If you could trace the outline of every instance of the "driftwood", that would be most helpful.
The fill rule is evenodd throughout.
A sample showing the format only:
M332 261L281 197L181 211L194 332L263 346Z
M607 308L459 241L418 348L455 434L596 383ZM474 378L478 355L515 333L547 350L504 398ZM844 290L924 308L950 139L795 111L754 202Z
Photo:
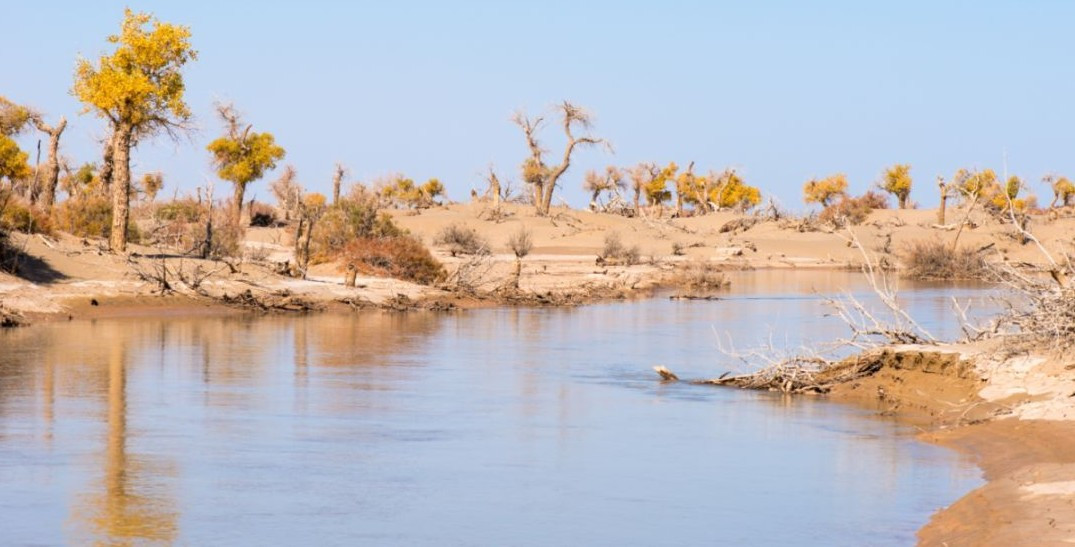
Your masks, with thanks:
M662 381L667 381L671 382L678 381L679 377L664 366L659 365L652 368L660 375Z

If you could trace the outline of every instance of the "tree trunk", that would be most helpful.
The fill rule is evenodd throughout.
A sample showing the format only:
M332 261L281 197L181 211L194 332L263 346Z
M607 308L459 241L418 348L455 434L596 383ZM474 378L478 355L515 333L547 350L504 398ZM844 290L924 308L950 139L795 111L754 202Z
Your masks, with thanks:
M489 191L492 195L493 206L494 210L499 211L500 207L501 189L499 181L495 174L491 174L489 184L490 184Z
M513 280L513 285L515 289L519 289L521 274L522 266L522 262L521 258L517 256L515 264Z
M45 210L50 212L54 204L60 169L59 165L58 148L60 138L67 125L67 121L65 117L61 117L57 125L53 128L48 128L49 139L48 158L47 156L48 170L46 173L44 193L42 203Z
M641 216L640 206L640 202L641 186L635 186L634 191L633 202L636 216Z
M682 189L677 183L676 188L676 217L683 217L683 200Z
M243 203L245 191L245 184L236 182L234 183L233 224L236 228L242 228L242 223Z
M310 258L310 247L314 222L313 217L307 222L305 235L303 244L302 253L303 262L302 265L302 279L306 279L308 265Z
M549 213L551 208L551 204L556 184L555 180L550 180L545 183L543 190L544 194L541 209L539 213L543 216L547 216Z
M115 133L113 130L113 134L108 137L105 142L101 168L100 167L99 176L102 186L101 190L107 193L110 189L113 178L114 168L114 145Z
M909 194L904 193L898 196L899 209L907 209Z
M339 201L339 197L340 193L343 175L343 172L339 166L338 167L336 173L334 174L333 183L333 196L332 205L337 205Z
M940 204L938 212L938 224L943 226L945 223L946 209L947 193L943 187L942 187L940 199Z
M206 221L206 229L204 241L202 245L201 254L201 259L208 259L210 256L212 245L213 224L212 211L212 202L211 198L208 202Z
M356 285L357 269L352 267L348 267L346 271L345 277L345 281L344 285L347 287L355 287Z
M534 205L536 211L539 216L544 216L542 211L543 199L543 184L533 184Z
M133 128L125 123L116 126L112 141L113 145L112 162L113 175L112 188L112 223L109 244L111 252L126 253L127 241L127 230L130 214L129 208L130 202L130 151Z

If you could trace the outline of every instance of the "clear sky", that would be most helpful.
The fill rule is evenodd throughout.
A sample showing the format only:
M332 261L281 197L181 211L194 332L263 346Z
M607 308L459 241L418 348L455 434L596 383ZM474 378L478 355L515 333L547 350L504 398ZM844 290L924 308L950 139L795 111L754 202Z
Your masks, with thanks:
M334 162L343 161L359 181L399 171L417 180L440 177L454 200L466 200L489 163L516 180L526 145L509 117L517 108L536 113L565 98L586 107L596 115L595 133L612 141L616 151L584 150L563 180L563 195L577 207L588 201L579 188L585 169L645 161L695 163L702 170L732 167L788 207L801 208L801 186L808 178L845 171L856 194L869 188L886 165L910 162L917 187L911 198L929 207L936 203L934 178L963 166L1002 169L1005 153L1009 172L1029 178L1040 197L1050 193L1038 180L1049 171L1075 175L1075 77L1071 37L1075 3L1058 1L789 2L494 2L203 2L35 1L7 2L0 40L0 94L55 116L72 118L62 149L75 162L97 160L104 126L69 95L76 56L95 57L107 50L106 36L117 31L125 5L191 28L199 59L186 70L187 99L197 118L198 131L180 143L158 138L133 152L134 172L164 170L166 193L200 184L213 175L204 146L221 131L211 109L215 100L233 101L257 130L272 131L309 189L327 192ZM557 156L563 140L551 130L544 142ZM267 199L267 182L254 183L251 193ZM25 136L20 142L29 150L34 140Z

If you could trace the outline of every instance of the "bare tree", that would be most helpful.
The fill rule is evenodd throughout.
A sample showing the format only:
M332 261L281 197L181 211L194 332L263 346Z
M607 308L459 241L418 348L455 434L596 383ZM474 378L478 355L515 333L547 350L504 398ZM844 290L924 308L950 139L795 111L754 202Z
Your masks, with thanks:
M499 212L501 200L501 183L492 165L490 165L488 174L486 178L488 184L488 188L485 196L493 201L493 210Z
M303 190L301 186L297 181L297 173L295 168L291 165L286 165L281 174L276 180L271 183L270 188L277 201L280 208L284 210L285 220L291 220L292 216L296 213L299 205L299 201Z
M336 163L333 178L333 194L332 205L337 205L339 201L340 191L343 179L347 176L347 168L341 163Z
M643 162L627 170L627 175L630 180L633 193L633 203L636 214L641 214L640 203L641 194L646 186L656 177L660 170L655 163L649 162Z
M41 116L36 115L31 119L38 130L48 135L49 139L47 162L47 169L45 173L44 188L42 203L46 211L50 211L55 201L55 195L59 179L60 163L58 152L59 140L67 125L67 119L61 116L56 125L52 126L45 123Z
M513 288L518 289L520 281L522 268L522 259L526 257L532 249L533 243L530 232L522 225L520 229L509 237L508 244L516 258L513 279Z
M591 116L582 109L565 101L556 107L562 117L562 125L567 141L560 164L548 165L545 160L546 151L539 144L536 133L544 124L544 117L531 118L520 111L514 115L513 122L523 130L531 155L522 163L523 180L532 185L536 211L541 217L548 214L555 188L560 178L569 168L573 153L578 145L588 145L607 144L605 140L587 135L578 137L574 133L574 126L587 130L592 126Z

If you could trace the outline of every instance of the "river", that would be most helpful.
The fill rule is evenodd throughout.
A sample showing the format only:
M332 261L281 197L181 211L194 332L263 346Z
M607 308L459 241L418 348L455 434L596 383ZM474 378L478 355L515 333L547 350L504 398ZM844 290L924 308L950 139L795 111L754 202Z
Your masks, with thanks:
M820 295L846 287L869 301L861 276L850 273L751 272L734 275L733 288L720 301L672 301L662 298L561 309L485 309L454 313L364 313L297 317L185 316L71 321L0 331L0 541L3 545L113 543L300 545L908 545L932 513L982 483L977 468L954 453L915 441L909 428L867 410L811 398L658 382L651 366L664 364L684 377L713 377L735 366L718 348L718 337L745 348L768 342L791 348L844 336L847 329L825 313ZM907 284L904 302L917 319L941 335L954 336L949 297L979 298L980 289Z

